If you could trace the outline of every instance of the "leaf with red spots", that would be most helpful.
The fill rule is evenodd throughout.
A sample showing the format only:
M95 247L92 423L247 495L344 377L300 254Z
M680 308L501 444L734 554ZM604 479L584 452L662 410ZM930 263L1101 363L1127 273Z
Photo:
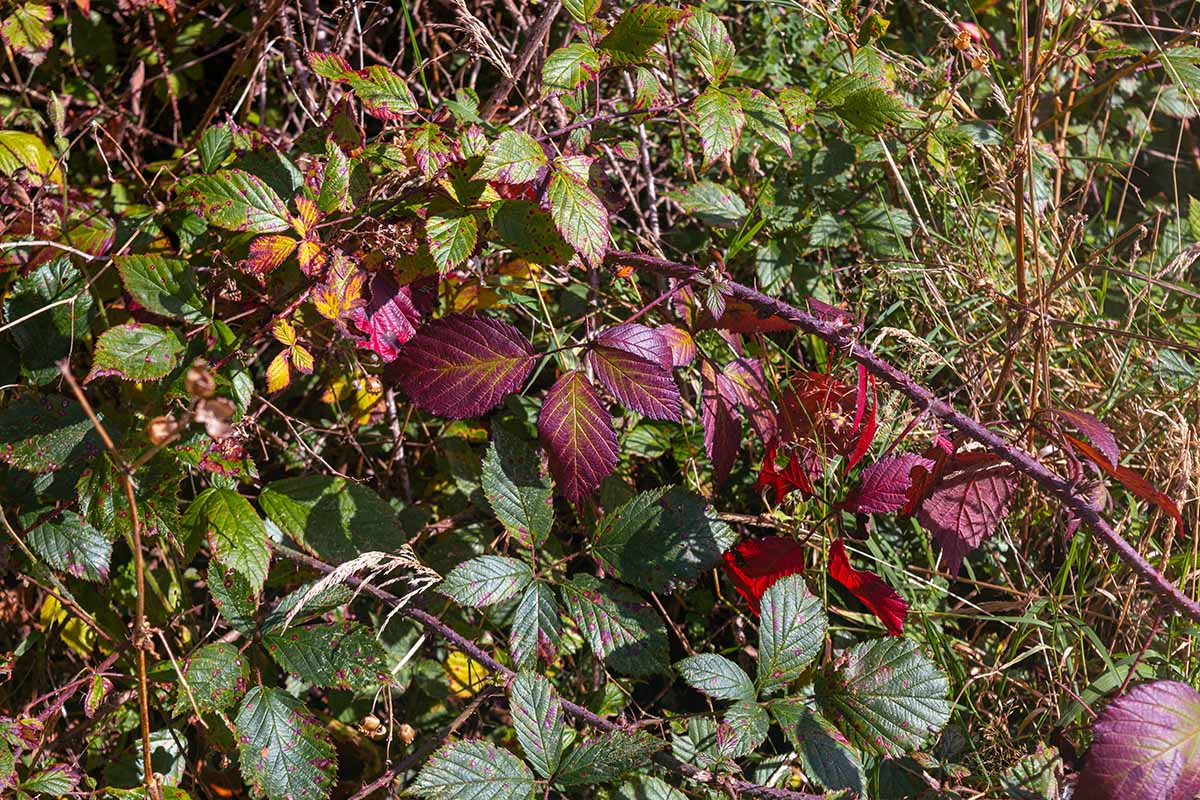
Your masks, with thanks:
M902 637L890 637L859 643L840 654L817 680L815 696L824 716L838 722L838 727L855 744L874 755L892 757L917 750L935 738L949 720L951 704L947 697L949 683L946 676L931 659L922 653L915 642Z
M999 523L1006 515L1018 483L1017 474L1013 467L991 453L959 453L951 458L940 478L917 512L917 517L923 528L939 542L947 570L957 576L963 558L992 536Z
M177 193L192 211L204 218L212 225L229 230L259 233L280 233L292 227L291 217L282 199L262 179L251 173L237 168L230 168L184 180Z
M556 773L567 742L562 705L549 680L542 676L531 672L521 672L513 681L509 689L510 707L515 734L528 761L542 778L549 778Z
M314 686L362 691L370 690L390 682L386 653L370 627L352 621L304 626L294 626L266 632L262 638L268 651L283 670Z
M327 800L333 787L336 769L336 752L324 727L304 704L280 689L254 686L246 693L234 722L242 775L257 796L263 796L270 800Z
M179 358L186 346L183 338L176 330L131 322L105 330L96 343L92 368L85 380L89 382L101 377L115 377L131 381L144 381L161 379L177 366Z
M509 599L522 591L533 579L532 571L523 561L503 556L485 555L468 560L454 568L438 587L437 591L451 598L461 605L477 608L496 604Z
M742 106L737 96L715 85L711 85L693 102L693 110L699 129L705 165L710 165L732 151L739 141L746 119Z
M610 415L600 402L599 395L581 371L571 371L563 374L546 394L538 420L539 436L549 456L551 471L562 494L571 500L580 501L596 489L602 479L613 471L618 459L617 439Z
M65 511L28 531L25 540L29 547L51 568L94 582L107 580L113 544L103 534L75 512Z
M350 86L362 103L365 110L374 117L387 121L399 120L406 115L415 113L417 109L416 101L402 78L386 66L374 65L361 70L344 73L339 79Z
M249 683L249 658L240 653L233 644L217 642L200 647L188 659L183 673L187 683L187 690L182 683L178 688L175 705L176 714L191 712L193 700L200 711L222 711L234 705L247 690Z
M712 463L714 485L718 487L726 480L736 460L741 443L741 421L735 407L736 395L729 379L721 372L716 371L710 361L704 361L701 372L701 420L704 431L705 450Z
M591 158L584 156L564 156L556 160L553 174L547 188L546 199L555 224L562 236L576 251L584 263L590 266L600 266L609 247L610 223L606 207L589 185L587 179Z
M883 513L897 511L903 508L911 489L914 470L932 471L935 462L915 454L903 454L883 458L866 467L862 472L859 485L851 491L841 507L859 513Z
M844 542L840 539L833 542L830 552L829 565L829 573L832 578L846 588L875 614L884 624L890 634L896 636L901 635L908 610L908 603L876 574L868 571L860 571L851 567L846 552Z
M0 411L0 460L17 468L40 474L50 472L69 465L83 465L99 455L103 448L102 442L83 408L75 401L59 395L25 395L10 403Z
M405 395L424 411L456 419L479 416L497 405L508 395L520 388L533 368L536 358L532 345L513 325L489 318L460 315L450 315L424 325L404 346L386 374L398 383Z
M821 600L812 594L801 576L793 574L782 577L771 585L762 596L756 681L760 696L765 696L783 688L798 677L820 652L824 641L827 622Z
M239 267L254 275L264 276L270 273L283 264L296 248L299 242L289 236L281 234L269 234L255 238L249 246L247 258L239 263Z
M529 134L512 130L501 133L489 147L482 165L474 176L476 180L496 181L504 185L525 184L543 179L548 169L548 161L545 151L540 143Z
M1200 795L1200 693L1185 683L1165 680L1139 685L1108 704L1094 725L1094 738L1073 796L1078 800L1189 800Z
M671 355L669 343L655 330L636 323L629 323L608 329L600 333L586 355L587 362L602 385L616 397L624 406L654 419L679 421L680 417L680 395L671 373Z
M549 536L554 520L551 483L543 469L540 454L526 442L523 435L515 433L500 424L493 427L493 439L482 461L481 483L485 495L494 512L509 534L523 544L539 548Z
M1129 468L1121 466L1112 466L1109 462L1106 454L1074 437L1063 434L1066 441L1100 468L1104 473L1118 481L1138 498L1156 505L1175 520L1178 532L1182 534L1185 530L1184 522L1177 505L1171 498L1159 491L1139 473Z
M420 797L436 800L447 798L474 798L490 800L529 800L533 795L535 777L522 760L509 751L482 740L463 740L446 744L436 752L418 774L408 791Z
M793 539L773 536L757 539L745 539L734 548L724 554L724 561L734 588L747 602L753 614L759 616L762 596L778 579L784 576L803 573L805 558L805 548Z
M562 625L559 608L552 589L548 584L535 581L527 587L514 613L509 642L509 649L514 663L518 669L534 668L539 657L547 663L553 663L562 644Z
M665 672L668 665L668 644L665 625L653 608L630 590L586 574L579 574L560 586L569 617L573 619L594 653L612 668L627 675L636 676Z

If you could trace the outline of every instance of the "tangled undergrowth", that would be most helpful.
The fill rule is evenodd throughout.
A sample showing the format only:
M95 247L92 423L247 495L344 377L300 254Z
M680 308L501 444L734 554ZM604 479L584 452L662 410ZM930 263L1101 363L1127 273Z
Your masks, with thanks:
M1198 448L1200 301L1200 10L1192 3L714 2L678 5L591 0L359 2L4 1L0 107L0 677L0 793L7 797L528 798L1190 798L1200 794Z

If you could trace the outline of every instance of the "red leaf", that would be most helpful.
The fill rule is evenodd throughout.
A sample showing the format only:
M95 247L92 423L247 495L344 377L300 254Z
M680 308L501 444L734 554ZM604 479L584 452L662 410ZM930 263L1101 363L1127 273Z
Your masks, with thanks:
M695 326L696 330L715 328L746 334L761 333L784 332L795 330L795 325L780 317L759 311L747 303L725 296L725 312L716 320L708 310L702 312Z
M681 406L679 390L669 370L623 350L602 346L596 346L588 350L585 358L599 381L624 406L653 419L679 421Z
M841 507L859 513L883 513L897 511L905 506L912 483L914 471L919 470L926 473L934 467L934 462L915 454L901 454L880 459L863 470L860 483L845 500Z
M595 345L622 351L640 358L668 370L673 367L671 345L660 331L638 323L625 323L605 329L595 336Z
M656 329L669 345L671 353L671 367L678 367L687 366L696 357L696 345L691 335L686 331L674 325L665 325Z
M783 576L803 573L805 548L794 540L782 537L770 536L760 539L746 539L724 554L724 560L734 587L745 599L754 615L759 616L761 598L774 582Z
M533 347L514 326L494 319L461 315L450 315L424 325L403 348L386 373L418 407L430 413L457 419L479 416L500 403L506 396L519 388L532 370L536 360Z
M859 365L859 384L856 399L856 408L854 430L858 435L854 450L849 457L847 464L848 468L855 466L867 452L873 440L876 430L876 412L878 404L875 379L873 375L867 372L864 366ZM871 399L869 415L863 423L863 414L866 403L866 389L869 381Z
M832 578L846 588L875 614L885 625L890 635L897 636L903 634L903 627L908 611L908 604L900 595L873 572L856 570L850 566L843 541L839 539L833 542L830 553L829 573Z
M353 314L352 318L358 328L369 336L369 347L387 363L395 360L399 352L399 347L413 338L422 315L415 301L413 284L400 286L391 275L381 272L376 274L372 280L369 300L365 307Z
M779 471L776 463L777 449L773 443L768 447L755 488L760 491L768 486L774 489L775 498L774 502L778 504L782 498L792 491L797 489L807 496L813 495L813 488L810 480L803 467L802 459L792 456L784 470Z
M727 365L725 372L738 403L747 413L752 426L764 442L775 441L778 431L778 424L774 406L761 363L757 359L745 358L737 358Z
M1120 456L1120 451L1114 436L1104 423L1094 416L1085 412L1069 409L1049 408L1040 412L1062 418L1087 437L1107 460L1110 467L1117 468Z
M1129 468L1121 466L1112 466L1107 459L1107 455L1083 441L1064 433L1064 438L1076 449L1099 467L1103 472L1119 481L1123 486L1140 499L1153 503L1174 519L1179 532L1183 533L1185 529L1184 523L1177 505L1170 497L1160 492L1145 478L1139 473Z
M701 415L706 452L712 462L714 486L720 486L726 480L736 459L741 442L741 422L734 405L736 401L735 394L729 380L724 374L715 371L710 362L704 361L702 368Z
M947 464L941 477L920 507L917 517L924 529L938 540L949 574L957 575L963 558L992 536L998 524L1006 515L1017 486L1017 474L1012 466L991 453L957 453Z
M826 374L819 372L806 372L795 375L781 394L779 425L782 438L800 445L822 459L829 459L837 455L848 457L865 450L864 439L873 438L874 424L861 424L856 428L854 424L857 406L855 390Z
M548 452L551 471L562 494L573 501L582 500L598 487L601 480L613 471L618 459L617 439L610 416L601 403L599 396L582 372L572 371L563 374L547 393L538 420L539 437Z

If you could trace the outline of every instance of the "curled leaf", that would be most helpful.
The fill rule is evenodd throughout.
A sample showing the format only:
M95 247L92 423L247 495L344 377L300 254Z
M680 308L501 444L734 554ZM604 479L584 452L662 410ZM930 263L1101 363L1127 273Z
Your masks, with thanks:
M758 617L763 594L782 576L803 573L805 548L793 539L773 536L757 539L746 539L724 554L723 558L735 590L746 600L753 614Z
M834 540L830 550L829 573L832 578L846 588L875 614L884 624L890 635L901 636L909 605L900 595L873 572L856 570L850 565L843 540Z

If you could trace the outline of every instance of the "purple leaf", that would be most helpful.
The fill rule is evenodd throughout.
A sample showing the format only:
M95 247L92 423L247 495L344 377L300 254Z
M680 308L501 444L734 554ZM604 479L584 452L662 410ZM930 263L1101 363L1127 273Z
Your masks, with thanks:
M757 359L745 358L736 358L726 367L725 372L737 402L747 413L752 426L764 442L769 442L775 439L778 433L778 422L774 404L771 397L761 363Z
M548 452L551 471L562 494L572 501L580 501L596 489L602 479L613 471L618 459L617 439L609 413L602 405L598 394L582 372L572 371L563 374L547 393L538 420L539 438Z
M513 325L493 319L455 314L447 316L424 325L403 348L389 367L386 376L396 381L407 397L422 410L445 417L462 419L481 415L500 403L504 398L522 385L533 368L536 359L533 347Z
M933 470L934 462L915 454L910 453L882 458L864 469L859 486L850 493L842 506L857 513L885 513L899 510L905 505L911 484L911 472L914 467L921 467L927 470Z
M625 323L605 329L596 335L595 344L601 346L623 351L660 366L668 371L673 367L671 345L660 331L638 323Z
M1049 408L1044 410L1045 413L1062 418L1084 435L1109 462L1111 467L1116 468L1120 457L1120 450L1112 433L1102 421L1088 413L1072 409Z
M358 328L368 335L370 348L386 362L391 362L398 356L400 346L414 337L422 312L418 305L422 298L414 296L414 284L400 286L391 275L381 272L372 279L369 303L362 309L357 311L352 318Z
M1200 693L1183 682L1158 681L1136 686L1125 695L1112 701L1101 714L1094 727L1094 739L1074 793L1076 800L1190 800L1200 794Z
M716 372L710 362L704 361L702 368L701 419L704 431L705 449L713 465L714 486L720 486L727 478L736 459L741 442L741 422L735 407L736 393L730 380L722 373Z
M951 575L957 575L963 558L993 534L998 524L1005 516L1017 486L1017 476L1013 467L990 454L966 453L956 455L939 482L916 514L923 528L937 539L943 554L946 566Z
M656 329L667 342L670 348L672 368L686 366L696 357L696 346L693 338L688 332L674 325L665 325Z
M679 421L681 408L679 391L669 370L655 363L620 349L603 346L596 346L588 350L585 358L600 383L613 394L622 405L654 419Z

